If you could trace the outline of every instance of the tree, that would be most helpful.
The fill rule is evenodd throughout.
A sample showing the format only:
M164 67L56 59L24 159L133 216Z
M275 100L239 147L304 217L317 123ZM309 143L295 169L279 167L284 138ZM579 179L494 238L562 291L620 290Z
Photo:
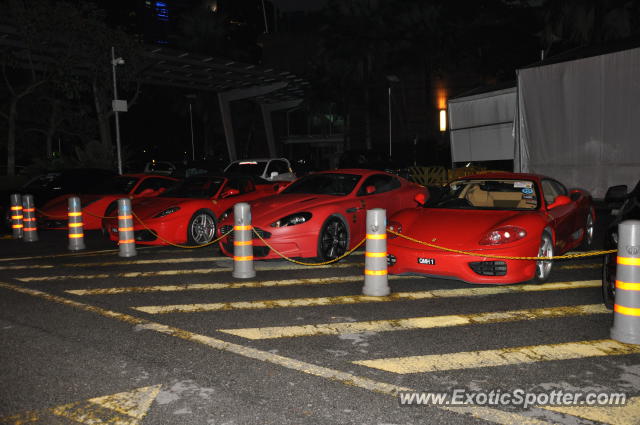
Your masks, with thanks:
M15 171L16 124L18 113L18 103L37 90L41 92L39 102L48 102L50 111L46 133L47 152L51 153L51 141L61 122L60 116L69 116L60 109L66 106L64 99L79 103L91 99L99 138L105 151L112 152L111 133L109 119L113 113L111 109L111 47L115 46L119 54L127 59L127 66L119 71L122 92L128 92L133 81L134 101L138 92L135 80L142 63L136 42L121 31L109 28L104 22L103 13L92 4L82 2L77 6L64 1L30 0L28 4L22 0L1 0L0 7L6 11L14 30L15 42L2 50L2 75L9 98L1 114L8 122L7 149L7 173L12 176Z

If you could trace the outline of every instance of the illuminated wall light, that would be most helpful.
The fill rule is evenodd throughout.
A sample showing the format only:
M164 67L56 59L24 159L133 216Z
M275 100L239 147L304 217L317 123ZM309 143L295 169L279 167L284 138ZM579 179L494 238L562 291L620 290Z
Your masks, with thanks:
M443 132L447 130L447 116L446 109L441 109L439 112L439 128L441 132Z

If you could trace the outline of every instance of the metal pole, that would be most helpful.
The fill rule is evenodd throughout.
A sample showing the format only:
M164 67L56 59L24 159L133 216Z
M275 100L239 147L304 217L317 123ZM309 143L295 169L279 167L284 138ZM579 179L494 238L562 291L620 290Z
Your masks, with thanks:
M190 125L191 136L192 152L192 160L195 161L195 152L194 137L193 124L192 109L192 105L193 104L189 103L189 107Z
M387 296L391 292L388 283L386 225L386 209L375 208L367 211L366 218L366 244L363 294L367 296Z
M610 333L611 339L630 344L640 344L640 220L626 220L618 224L618 250L617 254L615 299L613 323Z
M392 123L391 102L391 86L389 86L388 89L388 107L389 129L389 158L393 157L392 156Z
M262 0L262 5L264 21L265 30L265 34L267 34L269 33L267 19L266 13L264 0Z
M119 114L117 110L114 110L115 116L116 138L117 157L118 165L118 172L121 176L123 173L122 167L121 150L120 132L119 123ZM115 48L112 46L111 50L112 62L113 88L114 100L118 100L117 86L116 67Z

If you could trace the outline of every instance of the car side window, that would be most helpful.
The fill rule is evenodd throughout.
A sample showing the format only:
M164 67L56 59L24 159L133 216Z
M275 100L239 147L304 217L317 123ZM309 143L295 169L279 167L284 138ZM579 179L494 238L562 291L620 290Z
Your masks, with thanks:
M135 191L135 194L138 194L147 189L150 189L156 191L160 189L165 189L175 184L175 181L167 179L157 178L147 178L141 183Z
M239 191L240 194L251 192L255 190L255 185L251 179L247 178L234 178L230 179L224 189L224 191L231 189L235 189Z
M544 193L544 198L547 205L548 205L554 202L557 196L562 195L567 196L568 192L566 188L560 183L553 180L545 179L541 181L542 185L542 189Z
M268 178L271 174L271 173L275 171L279 174L284 174L289 172L289 168L285 162L281 160L272 160L269 164L268 168L267 169L267 176Z
M387 192L393 190L397 188L401 185L400 181L396 178L392 176L383 174L378 174L369 177L365 181L360 188L358 192L358 196L362 196L367 195L366 189L370 186L374 186L375 190L372 194L377 194Z

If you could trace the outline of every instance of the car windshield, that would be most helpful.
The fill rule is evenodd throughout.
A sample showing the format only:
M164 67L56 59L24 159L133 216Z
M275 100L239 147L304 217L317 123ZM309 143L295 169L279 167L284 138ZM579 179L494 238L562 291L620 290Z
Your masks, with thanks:
M445 187L439 196L435 196L424 206L428 208L473 209L514 210L533 210L538 208L538 194L535 183L529 180L483 179L457 180Z
M267 161L239 161L231 164L225 171L225 175L241 175L258 176L262 176L263 173L267 165Z
M349 194L353 191L361 176L352 174L330 173L321 173L308 175L297 180L287 187L282 193L293 193L316 194L332 195L343 196Z
M119 176L114 180L113 185L115 193L121 193L126 194L130 193L133 188L140 179L136 177L123 176Z
M184 198L210 198L214 196L224 182L224 178L205 178L197 176L198 177L189 178L171 187L162 194L161 197Z

